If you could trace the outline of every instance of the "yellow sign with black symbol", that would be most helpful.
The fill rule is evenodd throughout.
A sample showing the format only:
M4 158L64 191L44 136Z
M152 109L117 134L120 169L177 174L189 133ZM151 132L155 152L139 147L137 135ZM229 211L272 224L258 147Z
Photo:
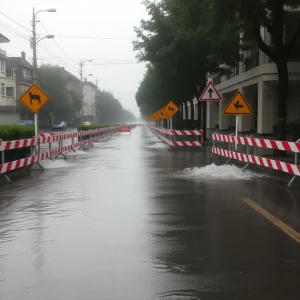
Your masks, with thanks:
M165 111L169 117L167 118L170 118L174 116L179 110L179 107L172 101L170 101L164 108Z
M20 97L20 101L29 109L35 114L39 112L49 100L50 98L44 91L35 84L31 84L33 85Z
M223 111L224 114L227 115L250 115L252 114L252 110L251 108L244 97L240 92L237 92L235 95L228 104Z

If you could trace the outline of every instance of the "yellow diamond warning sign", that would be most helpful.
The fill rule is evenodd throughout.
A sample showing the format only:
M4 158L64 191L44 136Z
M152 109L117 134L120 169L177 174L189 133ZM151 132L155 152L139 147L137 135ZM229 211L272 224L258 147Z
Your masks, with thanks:
M237 92L235 95L228 104L223 111L224 114L227 115L248 115L252 114L252 110L246 100L240 92Z
M39 112L45 104L49 101L50 97L36 85L34 84L21 96L20 100L23 104L35 114Z
M170 101L164 108L164 109L168 116L168 118L173 117L179 110L178 106L172 101Z

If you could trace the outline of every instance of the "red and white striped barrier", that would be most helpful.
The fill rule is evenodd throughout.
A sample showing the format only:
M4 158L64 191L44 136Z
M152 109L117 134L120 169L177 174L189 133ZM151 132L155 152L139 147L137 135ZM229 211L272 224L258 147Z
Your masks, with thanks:
M164 142L170 146L175 147L188 147L203 146L203 130L172 130L154 127L155 126L149 126L150 130L156 135ZM194 141L178 141L170 139L166 137L167 135L172 136L180 135L184 135L197 136L197 139L200 135L202 139L199 141L200 140Z
M248 137L238 137L230 135L224 135L216 133L212 135L213 141L212 153L221 156L225 157L229 159L227 162L231 159L233 159L247 163L244 169L251 163L257 165L262 166L282 172L294 175L294 177L289 182L288 186L290 186L296 177L296 176L300 176L300 165L298 165L298 154L300 151L300 140L295 142L281 141ZM265 148L269 149L286 151L295 153L295 164L280 161L258 156L256 155L250 154L250 147L259 148ZM237 152L232 150L233 148L233 144L237 144L247 146L247 154ZM222 142L229 143L229 149L227 150L216 147L216 142Z
M117 133L119 133L119 126L111 127L87 131L58 134L40 135L40 138L34 138L12 141L0 142L0 151L10 150L33 146L60 141L67 139L72 139L78 137L96 135L96 136L85 139L79 142L68 145L55 148L45 152L42 152L36 155L21 159L10 162L0 164L0 174L4 174L13 170L27 166L31 165L49 158L55 157L59 155L84 146L93 143Z
M300 143L298 142L293 142L281 141L265 139L256 138L248 137L238 137L230 135L214 134L213 135L213 140L216 141L226 142L231 143L249 146L264 148L272 149L277 150L281 150L289 152L300 152Z

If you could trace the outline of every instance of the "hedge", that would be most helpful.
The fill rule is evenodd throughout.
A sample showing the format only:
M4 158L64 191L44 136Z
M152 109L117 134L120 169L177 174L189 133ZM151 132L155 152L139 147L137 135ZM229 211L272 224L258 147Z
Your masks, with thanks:
M34 135L34 131L35 133L34 127L28 127L16 125L0 125L0 138L4 141L18 140L21 139L32 138ZM22 148L18 149L5 151L4 156L5 154L5 162L13 161L14 160L23 158L30 153L30 147L25 147L27 148ZM2 160L2 153L0 152L1 153L0 158L0 162L3 163Z
M78 131L85 131L98 129L110 127L119 126L119 124L92 124L90 125L82 125L77 127ZM78 138L79 141L88 139L93 137L93 136L86 135Z
M84 131L97 129L109 127L119 126L119 124L92 124L90 125L81 125L77 127L78 131Z

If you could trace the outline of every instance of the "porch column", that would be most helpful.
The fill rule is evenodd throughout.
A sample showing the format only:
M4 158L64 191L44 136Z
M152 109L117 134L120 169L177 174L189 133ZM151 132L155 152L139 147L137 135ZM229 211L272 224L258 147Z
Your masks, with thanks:
M224 109L228 103L230 99L229 99L228 95L224 94L221 94L221 101L219 103L219 129L222 130L228 130L228 116L224 115L223 112Z
M257 133L262 134L273 134L274 114L274 108L276 104L275 101L275 95L276 97L275 88L271 82L266 82L260 81L258 84L258 98L257 121Z

